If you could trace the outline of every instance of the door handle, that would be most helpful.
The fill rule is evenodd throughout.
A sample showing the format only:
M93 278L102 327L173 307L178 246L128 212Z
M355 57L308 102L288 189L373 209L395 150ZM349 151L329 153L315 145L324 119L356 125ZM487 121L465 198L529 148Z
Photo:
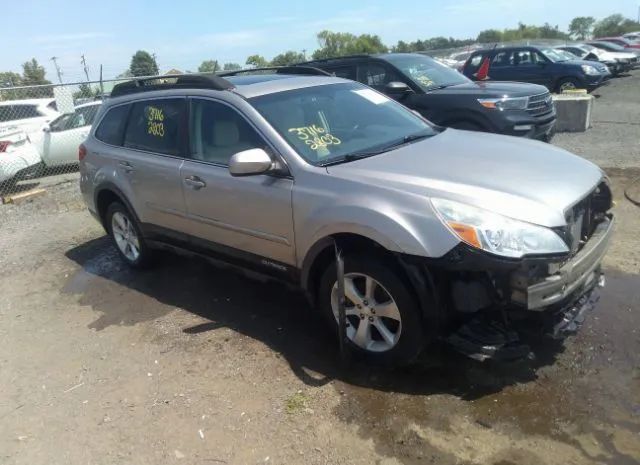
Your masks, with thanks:
M206 183L203 180L196 176L190 176L186 178L185 177L184 182L185 184L195 190L198 190L203 188L206 187Z
M127 173L129 173L133 171L133 166L128 162L124 161L120 161L119 164L120 167Z

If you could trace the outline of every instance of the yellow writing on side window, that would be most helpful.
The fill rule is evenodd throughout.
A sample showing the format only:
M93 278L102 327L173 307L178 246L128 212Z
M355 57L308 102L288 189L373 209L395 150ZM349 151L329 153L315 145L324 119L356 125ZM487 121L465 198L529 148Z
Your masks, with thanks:
M164 118L164 114L162 109L151 106L147 106L145 110L145 114L147 119L148 129L148 134L150 134L159 137L163 137L165 133L163 124Z
M315 125L310 126L291 128L287 131L296 134L299 139L309 146L311 150L317 150L321 148L325 148L330 145L337 145L341 144L341 140L327 132L323 127Z

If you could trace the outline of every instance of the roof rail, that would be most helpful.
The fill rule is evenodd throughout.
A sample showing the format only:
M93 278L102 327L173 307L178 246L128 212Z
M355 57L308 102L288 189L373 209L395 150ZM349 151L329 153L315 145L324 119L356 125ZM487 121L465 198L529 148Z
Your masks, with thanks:
M318 68L306 66L291 65L293 66L280 66L268 67L254 68L232 71L228 71L217 74L222 77L233 76L271 71L277 74L311 75L331 76L331 74Z
M338 56L320 59L312 60L301 63L297 65L306 66L315 63L321 63L344 59L370 58L373 56L369 54L352 54L354 55Z
M193 88L219 90L227 90L235 87L230 82L214 74L193 74L189 75L171 75L157 76L132 80L115 85L111 93L111 97L114 97L141 92L170 89Z

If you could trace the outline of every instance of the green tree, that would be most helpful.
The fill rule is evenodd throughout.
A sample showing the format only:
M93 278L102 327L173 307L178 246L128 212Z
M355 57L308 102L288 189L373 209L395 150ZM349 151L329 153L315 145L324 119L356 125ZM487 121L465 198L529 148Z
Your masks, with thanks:
M502 32L498 30L494 29L489 29L480 32L477 38L477 42L482 43L494 43L502 41Z
M32 60L26 62L22 64L23 70L22 85L35 85L52 84L45 77L46 72L44 67L39 64L35 58L30 59Z
M99 89L92 89L90 85L87 83L81 83L78 87L78 91L73 94L74 99L85 98L90 98L94 97L98 92L99 94Z
M296 64L305 61L305 57L303 53L298 52L294 51L287 51L276 56L272 59L271 64L273 66L286 66Z
M0 72L0 87L13 87L22 85L22 77L20 74L13 72Z
M317 34L317 38L321 47L313 53L313 59L319 59L356 54L370 54L387 52L388 48L383 43L378 35L363 34L358 36L348 33L335 32L324 30Z
M245 64L253 67L256 68L268 67L270 63L263 56L259 55L255 54L257 55L252 55L248 57L245 63Z
M640 23L627 18L620 14L615 14L607 17L596 23L593 30L594 37L618 36L628 32L640 29Z
M225 63L223 67L223 70L228 71L233 71L242 69L242 67L240 64L236 63Z
M218 60L209 59L211 60L205 60L200 64L198 68L198 72L203 73L214 73L219 70Z
M138 50L132 57L129 70L132 76L150 76L159 74L158 66L154 56L143 50Z
M391 51L395 53L406 53L414 51L410 45L410 44L400 40L396 45L391 47Z
M595 18L591 17L579 16L581 17L575 17L571 22L569 26L569 31L571 35L577 39L582 40L587 39L591 34L593 27L596 22Z

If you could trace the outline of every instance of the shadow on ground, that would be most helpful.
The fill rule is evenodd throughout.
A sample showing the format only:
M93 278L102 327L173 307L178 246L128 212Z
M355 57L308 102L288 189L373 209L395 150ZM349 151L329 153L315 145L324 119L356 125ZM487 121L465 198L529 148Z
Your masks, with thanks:
M357 360L352 360L348 370L342 368L336 341L331 337L320 317L314 312L301 294L278 282L251 279L232 269L220 268L202 260L163 254L155 269L140 271L129 270L119 257L106 236L69 250L65 255L83 268L70 279L64 291L82 295L80 302L93 307L101 315L89 327L98 331L112 325L131 325L156 319L178 307L210 321L182 329L185 334L197 334L226 327L261 341L283 356L300 379L309 386L318 386L334 380L384 391L418 394L449 393L464 399L475 399L499 391L506 386L536 379L536 371L539 367L553 363L564 347L558 341L546 341L543 347L536 347L537 359L507 364L477 363L440 346L409 369L389 371L370 367Z

